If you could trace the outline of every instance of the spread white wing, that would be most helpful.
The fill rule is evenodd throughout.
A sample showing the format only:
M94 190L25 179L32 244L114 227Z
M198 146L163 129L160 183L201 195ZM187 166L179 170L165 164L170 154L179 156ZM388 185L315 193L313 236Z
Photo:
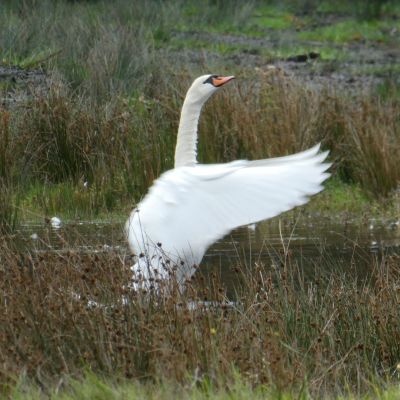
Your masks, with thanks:
M308 202L308 197L323 189L321 183L330 175L324 171L331 165L327 163L322 164L329 152L317 154L320 146L318 145L308 150L291 156L255 161L237 161L225 164L203 165L176 168L165 173L155 181L148 194L138 207L138 214L140 228L153 243L161 242L164 250L175 249L178 254L198 253L194 261L200 262L205 251L210 245L236 227L273 217L296 206ZM138 239L138 221L133 223L133 213L126 226L131 247L135 249L134 241Z

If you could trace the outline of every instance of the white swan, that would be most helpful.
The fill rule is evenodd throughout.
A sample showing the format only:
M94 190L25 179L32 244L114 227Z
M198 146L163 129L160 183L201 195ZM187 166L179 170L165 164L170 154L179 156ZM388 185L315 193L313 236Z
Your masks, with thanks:
M182 110L175 154L175 168L162 174L154 183L145 197L132 212L124 227L131 250L137 255L137 263L131 268L145 278L164 278L171 274L175 274L180 282L194 273L208 247L236 227L252 223L275 216L296 206L306 203L309 195L313 195L324 188L320 185L330 175L324 171L331 165L322 163L327 156L328 152L318 154L320 145L294 155L277 158L252 161L236 161L224 164L200 165L196 160L197 127L201 109L206 100L220 87L235 77L220 77L216 75L205 75L196 79L188 91Z

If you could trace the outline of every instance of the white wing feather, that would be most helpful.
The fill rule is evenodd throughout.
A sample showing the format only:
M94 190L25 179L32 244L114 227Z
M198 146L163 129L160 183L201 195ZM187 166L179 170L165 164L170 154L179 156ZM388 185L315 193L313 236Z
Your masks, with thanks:
M163 174L155 181L148 194L138 206L138 212L134 211L127 223L126 228L131 248L139 253L145 249L140 244L149 241L154 245L158 242L162 243L162 249L169 254L176 254L198 265L208 247L236 227L252 223L273 217L296 206L308 202L308 197L323 189L321 183L330 175L324 172L331 164L322 164L329 152L317 154L320 146L318 145L308 150L291 156L255 161L235 161L227 164L205 165L197 165L193 167L179 167Z

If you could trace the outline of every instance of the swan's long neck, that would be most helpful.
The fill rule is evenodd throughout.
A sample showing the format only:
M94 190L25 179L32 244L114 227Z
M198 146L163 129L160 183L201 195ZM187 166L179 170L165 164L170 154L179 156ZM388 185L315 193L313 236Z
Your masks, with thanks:
M197 152L197 130L201 109L205 101L193 101L189 93L183 105L178 133L175 155L175 168L182 166L194 166L197 162L196 158Z

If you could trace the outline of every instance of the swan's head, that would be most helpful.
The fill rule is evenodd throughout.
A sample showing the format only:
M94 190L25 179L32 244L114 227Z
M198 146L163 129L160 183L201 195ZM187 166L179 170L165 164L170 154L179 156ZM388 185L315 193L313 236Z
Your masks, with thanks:
M186 99L194 103L204 103L213 93L223 85L231 80L236 78L233 76L223 77L213 74L211 75L205 75L201 76L194 81L187 94Z

